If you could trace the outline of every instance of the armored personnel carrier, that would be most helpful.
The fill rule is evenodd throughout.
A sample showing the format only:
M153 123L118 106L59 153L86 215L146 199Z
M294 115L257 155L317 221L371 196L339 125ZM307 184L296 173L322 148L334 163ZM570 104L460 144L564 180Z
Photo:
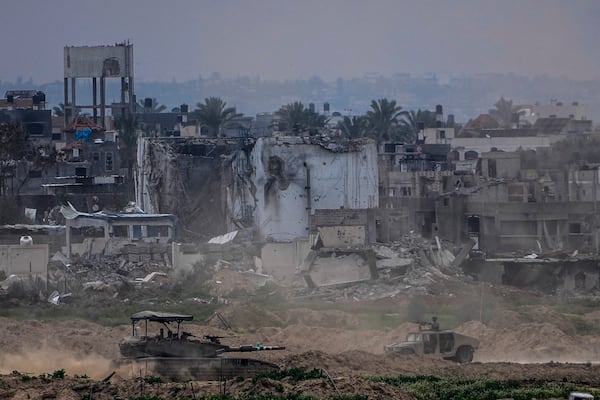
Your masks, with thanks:
M227 379L238 376L252 376L259 372L278 369L278 365L257 359L224 356L225 353L253 352L258 351L281 350L286 348L282 346L245 345L233 347L220 342L223 337L207 335L199 338L180 329L183 321L192 321L194 316L188 315L149 311L142 311L131 316L132 330L131 335L123 339L119 344L120 352L122 357L116 361L117 366L130 365L135 367L134 371L142 370L147 374L156 374L170 379L179 380L183 379L216 380ZM148 331L149 325L160 326L156 334L150 335Z
M405 341L384 346L385 353L390 353L403 354L407 355L412 354L420 355L425 357L452 360L461 363L470 363L473 359L473 355L479 344L479 340L475 338L449 330L426 329L408 333Z

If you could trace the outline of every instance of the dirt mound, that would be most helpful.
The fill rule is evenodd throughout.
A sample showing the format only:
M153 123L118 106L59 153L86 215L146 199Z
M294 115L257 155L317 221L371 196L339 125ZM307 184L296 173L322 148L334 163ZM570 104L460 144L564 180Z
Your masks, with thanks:
M561 313L555 309L544 305L536 305L529 307L522 307L519 312L507 310L499 311L489 323L490 326L497 329L503 329L507 327L519 325L526 323L541 323L550 322L562 331L570 335L576 334L577 328L574 321L574 316ZM599 313L598 318L600 317Z
M14 374L0 377L1 394L3 399L43 399L76 400L84 398L93 398L99 400L105 400L119 398L193 398L220 394L225 389L228 394L240 396L251 395L255 396L272 394L280 396L287 394L291 396L298 393L315 398L331 398L337 395L351 396L357 394L366 395L370 399L389 399L410 400L414 398L396 387L357 376L349 377L333 377L331 382L325 377L297 382L289 378L278 380L263 378L256 381L249 379L231 381L225 384L218 382L191 382L181 383L165 382L149 383L141 379L111 379L110 383L103 383L84 378L66 377L62 379L32 377L25 375Z
M284 323L277 315L252 304L232 304L219 311L222 316L232 325L231 327L236 331L244 332L248 331L252 332L259 328L267 326L282 326ZM217 327L224 327L218 318L211 318L210 322L210 326Z
M251 294L255 293L258 287L250 278L237 271L227 269L223 269L218 271L214 274L210 283L210 294L216 297L227 297L235 295Z
M285 344L290 351L297 352L302 352L309 349L331 353L336 353L353 350L359 350L376 354L383 354L383 346L393 340L397 335L396 331L386 330L379 331L373 330L347 330L335 328L328 328L310 327L303 325L292 325L285 328L269 332L268 338L270 342ZM263 330L259 330L258 333L267 333Z
M317 311L304 308L298 308L285 311L282 316L282 319L287 326L292 324L297 325L301 324L306 326L330 328L354 328L358 326L359 322L358 318L350 314L341 311L333 310Z
M382 383L372 381L364 377L334 377L330 382L325 377L318 379L314 379L297 382L290 378L286 378L280 381L263 378L254 383L248 380L234 383L230 387L231 392L242 393L255 396L277 393L302 393L304 396L314 398L333 398L342 394L348 396L360 394L365 395L370 399L387 399L410 400L415 398L410 395L406 394L396 387Z

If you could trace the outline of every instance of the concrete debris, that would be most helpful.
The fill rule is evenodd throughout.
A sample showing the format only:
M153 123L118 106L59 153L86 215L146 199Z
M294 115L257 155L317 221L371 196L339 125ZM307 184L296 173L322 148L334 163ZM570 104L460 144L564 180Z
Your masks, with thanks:
M244 272L239 272L243 275L250 281L254 283L258 286L263 286L268 282L273 280L272 276L265 274L258 273L251 271L242 271Z
M214 265L214 270L217 271L224 269L226 269L232 267L232 263L221 259L219 259Z
M377 259L384 259L397 258L398 256L398 252L393 250L389 247L382 245L373 245L372 248L376 255Z
M111 256L98 256L89 258L73 257L69 263L59 251L52 258L48 266L48 279L47 294L56 291L63 293L72 293L72 297L80 302L93 301L100 301L104 298L114 298L132 296L131 289L135 289L139 291L147 291L164 284L164 279L171 270L170 263L156 259L132 262L130 253Z
M64 265L68 265L70 264L68 258L61 252L56 252L52 257L50 260L51 261L59 262L63 264Z
M61 294L56 290L52 292L48 298L48 302L55 305L58 305L65 302L72 297L72 293L69 293Z
M259 258L263 244L247 240L242 229L242 234L231 232L210 243L188 244L177 244L172 247L172 253L160 252L161 257L145 256L152 253L136 247L126 247L121 254L66 258L59 251L50 261L48 271L48 285L41 300L58 305L66 292L76 301L93 304L98 301L119 299L124 302L137 298L158 298L160 293L172 290L179 292L184 288L192 295L183 301L198 304L221 304L266 292L258 290L266 285L281 286L280 277L275 278L272 263L263 267L263 259ZM459 265L469 253L472 244L457 248L439 240L428 240L413 234L408 234L397 241L386 244L352 246L341 248L306 248L307 256L298 258L299 267L292 267L290 274L297 278L286 282L289 296L296 298L319 297L331 302L378 299L408 294L427 294L435 283L445 280L464 280L469 279L460 273ZM12 276L0 284L3 297L9 287L23 285L23 278ZM173 259L162 257L163 253L171 255Z
M398 241L386 245L378 244L371 247L378 274L376 278L360 281L348 281L343 285L318 285L307 280L309 288L297 288L291 296L295 299L314 298L333 302L344 301L374 300L392 297L402 294L427 294L432 286L437 282L445 280L470 280L466 276L462 275L455 266L463 261L456 258L448 245L439 240L432 242L410 233ZM324 268L320 272L326 278L338 282L342 279L349 279L347 272L340 273L341 269L331 268ZM317 251L312 250L303 266L305 274L307 266L323 264ZM456 254L461 255L465 248L472 248L471 244L456 250ZM355 260L347 260L347 267L357 264ZM325 259L325 264L333 261Z
M165 273L155 271L148 274L143 278L135 278L134 282L137 283L146 283L150 282L154 280L158 277L165 277L169 276Z
M412 258L405 258L395 257L381 260L377 260L376 263L378 269L401 269L405 270L414 263Z
M111 290L113 289L112 285L106 283L102 281L93 281L91 282L87 282L83 283L83 289L86 290L90 290L88 289L99 291Z
M18 276L14 274L10 274L6 279L1 282L0 283L0 288L6 291L8 291L11 287L15 285L22 284L24 281L24 277Z
M431 250L431 254L434 262L436 266L443 267L450 267L453 263L455 258L453 254L449 251L445 249L440 250Z
M237 230L222 235L211 238L208 242L208 243L213 244L225 244L230 242L234 240L238 233L238 231Z

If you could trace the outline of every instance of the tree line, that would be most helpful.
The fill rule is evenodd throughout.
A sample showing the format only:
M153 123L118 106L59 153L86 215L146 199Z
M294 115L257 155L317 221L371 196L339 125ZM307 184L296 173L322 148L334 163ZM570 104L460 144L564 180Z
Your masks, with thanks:
M371 101L369 110L362 115L344 116L338 113L334 113L330 116L315 111L314 107L308 107L300 101L291 102L280 107L274 114L274 129L290 135L297 135L323 133L327 125L329 133L332 127L340 136L353 139L360 138L372 138L378 143L389 141L412 143L416 141L420 123L426 128L432 128L436 126L436 117L434 111L420 109L416 110L404 110L396 101L384 98ZM206 129L207 137L219 137L227 123L244 115L237 112L236 108L228 106L226 102L219 97L208 97L196 104L196 108L189 113L189 121L196 121ZM167 107L158 103L157 98L152 98L151 107L143 100L135 105L135 113L159 113L165 111ZM131 136L137 124L135 120L130 117L123 121L115 121L121 131L125 128L126 132L120 132L124 136ZM63 103L53 109L55 115L64 116L65 112ZM175 107L170 112L181 112L180 107ZM79 114L81 110L77 109L74 114ZM332 116L336 122L332 125Z
M348 138L373 138L378 144L387 141L415 142L420 122L425 127L435 127L435 112L427 110L404 110L393 100L382 98L371 102L369 110L364 115L344 116L334 113L337 123L332 127L342 136ZM297 135L317 133L322 133L327 124L331 129L330 116L315 111L313 107L308 107L298 100L282 106L274 113L275 129L290 135ZM195 109L190 112L190 119L194 119L206 128L208 137L218 137L227 123L243 115L237 112L236 107L228 107L226 102L218 97L208 97L202 102L197 103ZM152 99L152 107L144 107L141 103L136 107L139 112L158 112L165 111L166 107L157 103L156 99ZM180 108L174 108L171 112L179 112Z

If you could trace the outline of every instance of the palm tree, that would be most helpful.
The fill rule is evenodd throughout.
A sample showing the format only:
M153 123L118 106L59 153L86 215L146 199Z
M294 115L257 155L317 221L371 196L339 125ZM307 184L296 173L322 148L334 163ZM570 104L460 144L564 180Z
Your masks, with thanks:
M369 122L369 128L378 145L383 141L392 139L394 127L397 123L400 116L402 107L398 106L395 100L389 100L384 98L377 100L372 100L371 105L371 109L367 112L366 116Z
M28 138L29 136L20 124L5 122L0 123L0 170L4 170L11 163L22 158L28 150L29 145ZM0 196L8 194L7 193L6 181L4 179L4 174L0 174Z
M413 110L402 112L399 127L397 134L398 139L408 142L414 142L417 137L419 130L418 123L423 123L425 128L436 128L436 117L435 112L427 110L418 109L416 112Z
M289 103L281 107L276 113L280 118L280 122L283 126L281 130L296 132L300 131L303 124L306 108L302 102L297 101L292 103Z
M165 105L161 105L158 103L156 98L152 98L152 103L150 107L146 107L145 104L145 100L140 100L136 105L136 112L149 113L159 113L163 111L167 108Z
M512 100L507 100L502 96L494 105L495 108L489 110L489 114L496 118L500 124L504 128L510 128L511 125L513 112L515 111Z
M305 110L304 120L305 128L309 130L317 130L324 127L328 119L327 116L318 113L310 109Z
M367 130L368 124L368 119L364 116L355 116L351 117L345 116L342 121L338 121L337 127L342 133L342 135L348 138L358 138L364 136Z
M221 98L215 97L209 97L204 100L204 103L197 103L197 108L194 112L198 120L201 124L206 125L209 131L209 136L213 137L217 137L220 132L223 125L227 122L234 118L243 115L237 113L235 107L226 107L226 103Z
M296 101L297 102L290 103L283 106L275 113L280 116L280 121L283 126L283 130L289 131L297 134L307 130L323 128L327 120L327 117L314 111L309 108L306 108L302 102Z

